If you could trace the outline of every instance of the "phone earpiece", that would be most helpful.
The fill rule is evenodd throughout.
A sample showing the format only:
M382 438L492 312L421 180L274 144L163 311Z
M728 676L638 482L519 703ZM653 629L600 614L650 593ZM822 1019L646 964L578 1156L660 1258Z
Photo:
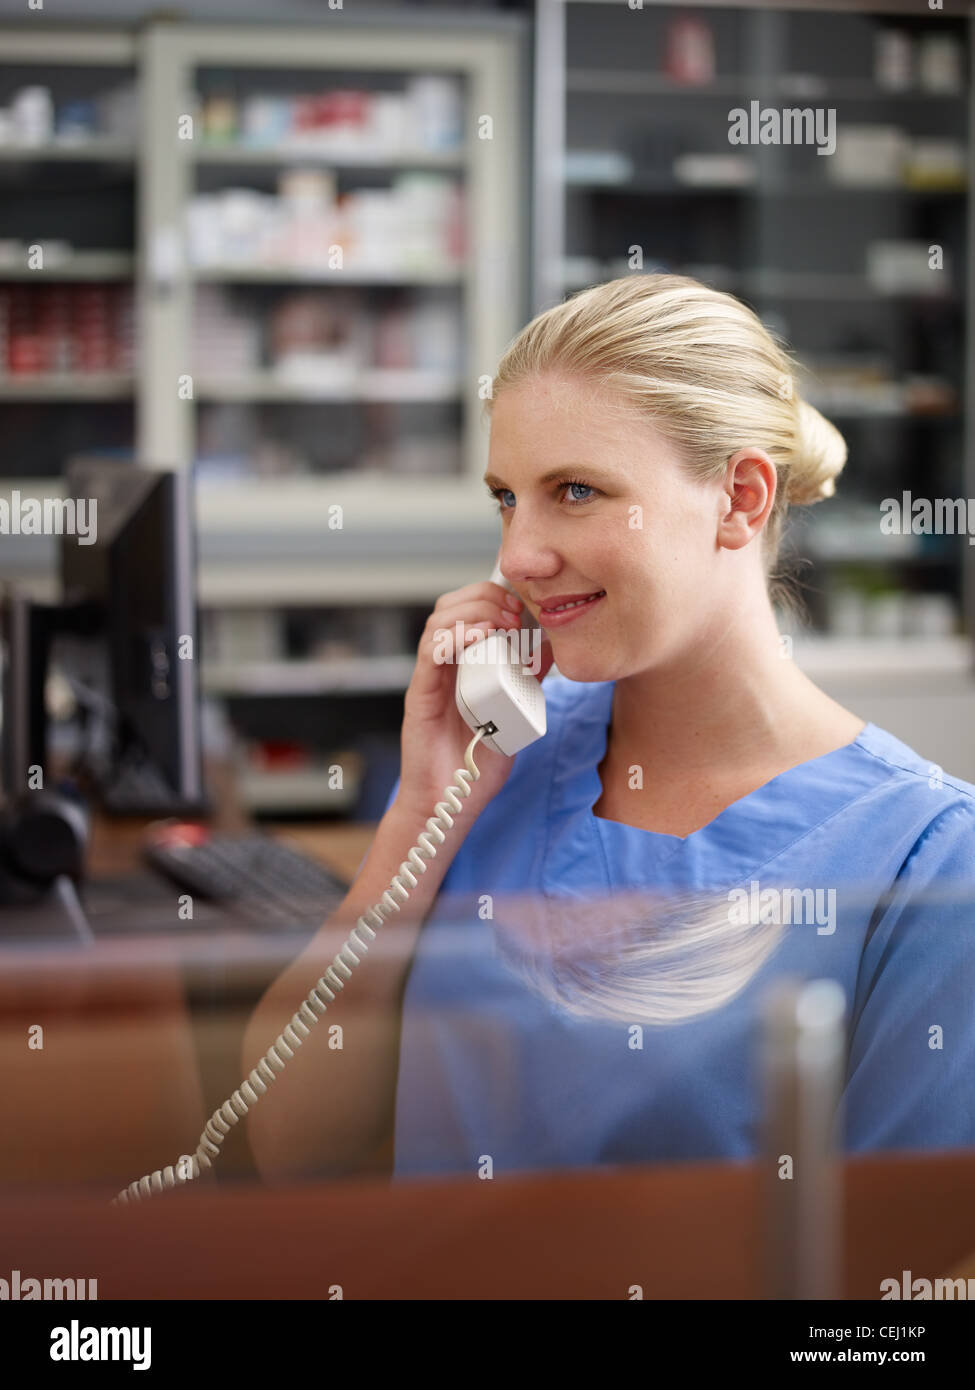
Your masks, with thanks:
M511 593L515 593L514 587L502 574L500 568L500 564L496 563L494 568L490 577L490 581L499 584Z
M494 731L483 738L484 745L511 757L546 733L546 700L541 684L523 665L513 658L505 633L491 633L459 654L455 695L457 707L468 726L474 730L493 724Z

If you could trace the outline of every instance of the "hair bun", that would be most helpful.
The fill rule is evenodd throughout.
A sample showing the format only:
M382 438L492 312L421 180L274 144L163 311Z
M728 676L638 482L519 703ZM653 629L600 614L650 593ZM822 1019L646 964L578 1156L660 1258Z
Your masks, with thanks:
M810 505L835 494L835 479L844 467L847 457L847 446L842 434L817 409L804 400L798 402L797 450L787 483L787 501L797 505Z

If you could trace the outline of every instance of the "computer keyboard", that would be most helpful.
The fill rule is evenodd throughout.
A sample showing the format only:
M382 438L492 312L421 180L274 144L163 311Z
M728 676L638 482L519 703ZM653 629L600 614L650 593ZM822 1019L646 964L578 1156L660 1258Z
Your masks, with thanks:
M143 848L144 860L187 892L226 906L257 926L270 930L307 930L321 925L346 896L349 884L304 854L258 831L234 835L211 832L205 825L169 821L150 826Z

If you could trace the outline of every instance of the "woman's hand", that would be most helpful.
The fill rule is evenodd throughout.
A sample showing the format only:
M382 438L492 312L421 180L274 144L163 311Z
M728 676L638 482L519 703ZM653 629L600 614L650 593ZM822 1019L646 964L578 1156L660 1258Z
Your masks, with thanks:
M472 644L470 634L489 630L519 629L522 602L497 583L482 581L439 596L418 645L417 662L405 696L401 743L401 781L396 800L423 821L431 817L448 784L455 782L456 771L464 765L464 754L473 734L456 707L455 694L458 653L454 651L455 624L460 623L464 648ZM486 747L480 742L473 755L481 776L471 782L469 798L462 798L463 811L458 814L468 826L507 781L514 759ZM550 642L543 640L538 680L548 673L554 659ZM450 634L448 643L441 630Z

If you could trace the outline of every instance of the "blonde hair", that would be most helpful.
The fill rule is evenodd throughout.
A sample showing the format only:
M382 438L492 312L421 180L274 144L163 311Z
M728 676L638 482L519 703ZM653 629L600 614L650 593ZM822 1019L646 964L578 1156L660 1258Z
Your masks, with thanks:
M675 1026L718 1010L742 992L780 946L786 926L776 894L772 906L758 913L744 915L730 907L731 889L694 894L632 889L605 899L593 896L550 898L547 894L497 895L494 906L495 942L499 958L536 994L561 1012L582 1020L652 1026Z
M729 457L748 444L764 449L777 468L778 488L761 542L770 599L794 611L797 606L786 579L777 571L783 524L789 504L810 505L834 494L836 477L846 463L847 445L838 430L797 393L799 365L750 308L732 296L685 276L656 273L626 276L584 290L534 318L509 345L500 361L485 408L488 415L503 390L549 370L582 377L647 418L679 451L691 476L704 483L723 476Z

